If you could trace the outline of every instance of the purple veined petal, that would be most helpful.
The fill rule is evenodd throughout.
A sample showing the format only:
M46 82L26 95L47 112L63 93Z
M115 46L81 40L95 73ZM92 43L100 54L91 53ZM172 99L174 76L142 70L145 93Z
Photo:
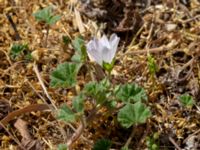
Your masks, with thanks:
M98 40L96 39L92 39L94 40L89 41L86 46L87 48L87 53L91 61L94 61L101 65L102 65L103 61L102 59L101 52L99 49L99 47Z
M111 49L112 53L111 54L112 59L113 59L116 53L117 49L120 39L116 34L112 34L110 37L109 41L112 48Z

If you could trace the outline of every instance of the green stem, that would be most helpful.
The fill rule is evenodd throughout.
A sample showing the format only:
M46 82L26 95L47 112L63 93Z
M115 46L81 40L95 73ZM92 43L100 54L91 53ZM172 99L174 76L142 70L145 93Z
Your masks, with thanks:
M93 82L94 80L95 82L95 78L92 70L92 65L88 62L87 61L85 62L87 70L89 71L90 76Z

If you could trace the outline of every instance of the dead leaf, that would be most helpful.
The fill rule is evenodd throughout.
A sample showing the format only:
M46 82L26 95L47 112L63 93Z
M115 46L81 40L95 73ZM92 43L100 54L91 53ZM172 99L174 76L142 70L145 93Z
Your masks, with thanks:
M27 125L27 121L26 123L25 121L21 119L17 119L17 120L14 125L18 130L20 133L22 137L21 143L23 147L24 147L28 150L43 150L43 147L40 141L38 140L34 140L30 133L29 132Z
M48 105L46 104L32 104L34 105L30 105L24 108L17 110L14 111L10 113L4 118L0 121L5 127L9 122L10 121L14 119L14 118L23 114L28 113L34 111L41 111L48 110L50 109Z

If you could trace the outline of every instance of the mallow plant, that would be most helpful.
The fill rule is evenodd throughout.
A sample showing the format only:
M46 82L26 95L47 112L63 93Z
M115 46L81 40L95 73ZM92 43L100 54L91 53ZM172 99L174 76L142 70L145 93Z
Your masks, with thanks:
M46 33L45 46L47 46L48 35L49 33L50 26L54 24L59 20L60 20L61 16L59 15L54 15L52 12L53 7L51 6L47 6L49 7L46 7L42 9L37 11L38 12L33 13L33 15L37 21L45 23L46 27Z
M72 101L72 105L63 104L59 109L57 117L62 121L72 123L77 122L81 122L75 133L68 140L65 144L65 146L61 145L60 147L70 150L73 143L78 140L81 135L91 122L96 119L96 116L103 113L117 112L117 120L122 127L127 128L135 128L139 125L146 122L151 115L151 111L146 105L147 99L148 101L147 95L144 89L136 84L132 83L120 84L113 84L107 76L99 82L94 80L87 83L77 95L75 95ZM51 80L50 85L55 88L74 88L78 82L77 80L77 76L80 70L83 65L89 65L87 58L89 57L90 61L93 61L99 64L107 73L108 76L114 66L114 61L118 46L120 38L116 34L112 34L108 40L106 35L99 39L95 38L90 40L86 45L82 37L77 37L72 43L75 50L75 53L70 62L66 62L59 64L51 74L50 77ZM108 139L99 139L94 145L93 150L109 150L112 146L112 142ZM91 104L94 107L90 110L87 109L87 113L85 112L86 108L84 107L86 102ZM127 150L132 138L129 138L122 149L127 149ZM100 111L102 108L106 108L104 112Z

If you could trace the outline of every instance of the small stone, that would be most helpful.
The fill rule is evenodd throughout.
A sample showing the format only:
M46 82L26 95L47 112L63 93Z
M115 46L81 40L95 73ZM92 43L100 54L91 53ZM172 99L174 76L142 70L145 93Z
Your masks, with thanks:
M165 24L165 29L170 32L171 31L175 30L177 26L176 24L168 23L170 24Z

